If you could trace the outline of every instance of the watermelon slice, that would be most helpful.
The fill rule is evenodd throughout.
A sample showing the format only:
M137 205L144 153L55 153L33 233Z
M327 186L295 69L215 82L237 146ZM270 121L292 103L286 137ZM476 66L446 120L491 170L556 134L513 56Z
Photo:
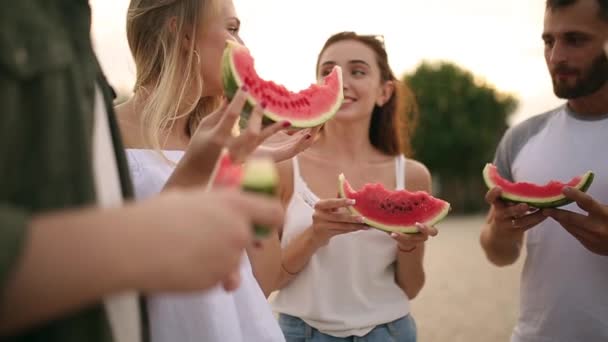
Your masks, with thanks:
M218 161L210 182L213 187L239 187L245 191L266 194L272 196L276 195L278 184L278 174L273 160L268 158L252 158L243 164L234 163L227 152L223 152ZM266 227L254 225L254 233L259 237L265 237L269 235L270 230Z
M247 48L233 41L227 41L222 60L222 77L225 94L230 100L239 88L244 85L248 87L247 96L247 104L239 122L241 128L245 127L252 108L257 104L265 103L263 124L268 124L285 120L291 122L293 128L302 128L319 126L334 116L342 104L343 98L343 91L342 72L339 66L334 67L331 73L324 78L320 84L310 85L307 89L297 92L293 92L271 81L264 80L259 77L254 67L254 60Z
M423 191L411 192L404 190L391 191L386 189L379 183L367 184L359 191L353 190L343 174L339 174L339 193L342 198L354 199L357 203L349 208L352 214L363 216L366 224L372 227L388 232L417 233L416 222L432 226L445 218L450 210L450 203L434 197Z
M589 188L593 180L594 176L593 172L589 171L579 176L572 178L568 183L563 183L559 181L553 180L544 185L540 185L527 182L518 182L514 183L501 177L495 165L488 163L483 170L483 177L486 184L489 189L499 186L502 190L501 198L508 202L517 203L525 203L536 208L549 208L562 206L573 202L564 196L562 192L565 186L576 188L584 192Z

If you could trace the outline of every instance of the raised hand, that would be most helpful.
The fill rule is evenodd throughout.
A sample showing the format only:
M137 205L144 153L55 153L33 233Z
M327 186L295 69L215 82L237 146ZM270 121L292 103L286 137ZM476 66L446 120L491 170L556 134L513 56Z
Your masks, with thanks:
M289 159L310 147L315 141L322 126L320 126L313 128L300 130L291 134L285 133L278 133L279 137L274 141L262 145L254 152L261 155L269 156L277 162Z
M566 197L576 202L579 207L588 214L583 214L561 209L543 209L542 214L555 220L582 244L585 248L594 253L601 255L608 256L608 206L600 203L587 194L574 188L566 187L563 192Z
M281 130L289 127L289 123L285 122L276 123L263 129L261 128L262 110L260 106L254 107L248 126L240 135L235 137L233 133L236 123L245 107L246 101L246 90L239 89L229 104L226 99L218 109L205 117L199 124L196 131L191 138L185 154L178 164L174 173L167 182L168 186L179 185L204 185L209 179L222 150L227 148L233 161L242 162L267 138Z

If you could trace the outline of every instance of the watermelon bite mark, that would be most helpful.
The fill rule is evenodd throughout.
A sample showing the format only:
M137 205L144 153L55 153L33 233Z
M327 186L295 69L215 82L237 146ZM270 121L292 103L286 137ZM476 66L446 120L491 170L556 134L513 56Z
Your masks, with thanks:
M320 84L312 84L306 89L296 92L292 92L285 87L274 82L261 79L256 72L254 65L254 60L247 48L233 41L227 41L222 60L222 77L225 95L231 99L239 88L246 84L248 89L247 94L247 104L239 122L241 128L246 127L252 108L257 104L263 103L267 106L263 109L264 115L264 125L285 120L291 122L293 128L303 128L319 126L334 116L341 106L344 97L343 92L342 71L339 66L334 67L331 73L324 78Z
M490 189L499 186L502 190L501 198L507 201L515 203L525 203L536 208L546 208L562 206L573 202L562 193L564 187L572 187L584 192L589 188L593 180L594 176L593 172L589 171L579 176L572 178L569 182L565 183L556 180L552 180L543 185L536 184L528 182L512 182L502 177L499 173L495 165L488 163L483 170L483 177L487 187Z

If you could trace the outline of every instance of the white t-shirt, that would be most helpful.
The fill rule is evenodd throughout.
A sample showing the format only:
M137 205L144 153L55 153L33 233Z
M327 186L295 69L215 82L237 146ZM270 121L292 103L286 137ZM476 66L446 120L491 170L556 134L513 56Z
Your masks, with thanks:
M527 256L522 276L520 314L511 342L593 342L608 341L608 257L595 254L589 251L554 220L550 218L527 232L526 239ZM594 119L584 118L563 106L555 110L532 118L509 130L499 146L495 162L503 176L515 181L529 181L543 184L552 179L566 181L589 170L595 173L594 181L587 192L601 203L608 204L608 114ZM562 208L576 212L584 213L573 203Z
M151 296L147 298L152 342L283 342L285 339L266 299L254 276L250 262L245 252L240 268L241 278L241 286L235 292L227 292L219 286L208 291L185 294L168 293ZM151 150L127 149L127 155L137 198L141 199L159 193L174 169L174 165L161 157L157 152ZM183 155L184 151L162 151L171 162L177 163Z
M116 207L121 205L123 200L114 147L112 141L107 112L100 89L96 85L95 90L94 119L93 146L93 167L98 205L102 207ZM104 300L104 304L115 342L141 342L141 334L140 315L137 294L133 291L108 297Z

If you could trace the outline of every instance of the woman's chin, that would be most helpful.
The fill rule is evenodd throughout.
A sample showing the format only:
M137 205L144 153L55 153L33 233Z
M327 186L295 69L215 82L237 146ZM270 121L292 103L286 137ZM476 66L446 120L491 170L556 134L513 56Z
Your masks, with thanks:
M348 107L344 108L345 107L341 107L336 113L334 117L335 121L340 121L349 122L356 121L364 119L367 115L364 115L355 111Z

